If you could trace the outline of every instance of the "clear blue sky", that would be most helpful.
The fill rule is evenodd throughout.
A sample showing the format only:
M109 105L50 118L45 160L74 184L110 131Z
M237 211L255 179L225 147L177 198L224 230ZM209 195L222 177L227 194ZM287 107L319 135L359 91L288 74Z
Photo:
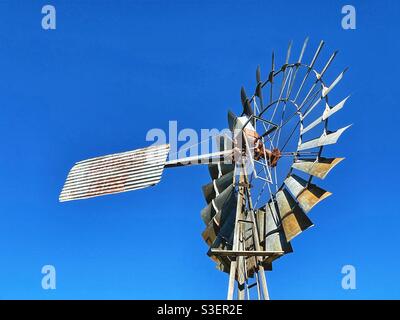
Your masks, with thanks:
M0 140L2 151L0 159L0 298L79 299L88 298L133 299L160 298L183 299L226 299L227 275L217 271L206 255L207 248L200 236L204 226L199 213L205 205L200 186L209 181L207 167L181 168L165 172L163 179L156 188L68 203L58 203L58 196L68 171L76 160L147 146L145 135L148 130L155 127L167 129L169 120L177 120L179 128L225 128L227 108L240 112L240 85L253 89L256 66L269 67L270 53L274 49L281 64L289 40L294 40L294 53L298 53L305 37L310 36L309 51L323 38L327 43L323 53L325 58L335 49L341 50L330 73L331 79L347 65L351 69L332 95L339 101L348 94L353 94L344 109L334 116L333 126L353 125L336 146L327 149L330 156L346 156L347 160L336 167L322 185L334 194L310 213L315 227L293 240L294 253L274 263L274 271L267 274L271 298L321 299L400 298L400 273L398 179L400 105L398 101L400 3L396 1L350 1L357 9L357 30L342 30L341 23L343 1L98 1L19 1L0 1ZM57 8L57 30L44 32L41 27L41 7L49 2ZM44 291L41 287L41 267L46 264L55 265L57 272L57 290ZM355 265L357 272L357 290L346 291L341 288L341 267L347 264Z

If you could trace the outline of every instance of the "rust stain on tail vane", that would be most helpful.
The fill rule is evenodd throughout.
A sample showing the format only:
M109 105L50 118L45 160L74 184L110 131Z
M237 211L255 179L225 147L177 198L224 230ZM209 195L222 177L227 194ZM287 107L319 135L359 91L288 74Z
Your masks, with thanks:
M61 202L73 200L89 198L103 195L124 192L139 189L155 185L160 181L166 161L169 150L169 144L154 146L121 153L113 154L81 161L76 163L69 173L65 184L59 198Z

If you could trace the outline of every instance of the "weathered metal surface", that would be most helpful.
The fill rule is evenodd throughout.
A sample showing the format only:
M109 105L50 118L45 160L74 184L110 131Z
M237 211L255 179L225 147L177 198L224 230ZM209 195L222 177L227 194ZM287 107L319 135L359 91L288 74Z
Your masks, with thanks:
M239 131L245 129L255 132L255 129L253 125L249 120L249 117L245 115L239 117L238 118L237 116L234 129L237 131Z
M210 164L209 167L209 172L212 179L214 180L232 171L234 171L235 167L235 164L233 163L219 163L217 164Z
M323 114L314 121L301 130L300 134L302 135L304 134L318 125L340 110L341 109L342 109L345 103L349 97L346 97L346 98L333 107L329 107L327 103Z
M217 257L211 253L211 248L223 250L228 250L232 249L233 236L235 221L236 206L237 202L233 181L235 164L218 163L209 165L210 176L214 179L210 184L203 186L203 192L207 202L208 206L202 210L201 215L203 220L207 226L202 235L203 239L210 247L208 254L212 260L216 262L216 268L224 272L230 272L230 267L231 261L229 257ZM224 139L217 139L220 149L224 148L225 142L221 141Z
M350 125L336 131L329 133L328 134L324 133L318 138L305 142L299 145L298 150L298 151L310 149L336 143L339 138L343 132L351 126L352 125Z
M229 110L228 113L228 125L230 130L233 131L235 126L237 117L233 112Z
M343 78L344 74L347 70L347 67L344 71L339 74L339 75L329 87L323 86L322 93L322 97L326 97L329 93L341 80Z
M292 197L287 190L284 189L277 192L276 199L278 207L278 211L282 222L282 226L284 230L287 240L290 241L299 234L313 225L311 221L303 211Z
M276 211L274 205L271 201L266 204L265 209L260 209L256 211L257 225L260 234L260 228L262 233L260 237L260 244L263 251L282 251L286 253L293 252L292 248L290 244L287 240L283 230L280 226L279 220L275 213ZM280 256L270 256L263 261L267 264L269 264L274 260ZM259 227L264 224L264 227Z
M169 150L169 145L165 145L153 146L146 148L94 158L78 162L76 164L69 173L65 184L59 198L60 201L65 201L89 198L109 194L124 192L143 188L157 184L160 180Z
M224 268L225 269L221 271L229 272L229 269L231 257L225 256L218 256L212 253L211 249L224 250L231 250L232 248L232 243L233 233L232 231L232 235L229 239L225 239L217 235L215 239L210 246L209 241L205 241L209 244L210 247L207 253L207 254L212 260L218 264L221 263ZM207 237L203 232L203 239Z
M211 202L211 212L202 210L202 217L204 222L208 221L207 226L202 235L203 238L208 245L214 248L226 248L227 243L233 237L233 233L235 221L236 203L236 197L233 188L229 188L219 195L215 208ZM214 215L208 220L207 214Z
M297 197L307 186L307 182L303 179L299 177L296 175L292 174L292 175L286 178L284 182L286 186L293 195L293 196L297 198Z
M265 220L265 210L257 210L255 215L258 233L258 236L260 244L262 244L264 243L265 235L266 235L265 228L266 221ZM263 248L263 245L261 245L261 248Z
M297 198L298 202L301 207L306 213L310 211L315 205L332 194L332 193L329 192L315 185L311 185L301 193Z
M256 251L261 252L256 248L261 249L256 246L255 239L253 232L253 223L250 217L251 211L247 211L245 214L246 216L243 221L240 221L242 229L242 246L241 250L247 251L250 255L244 258L243 262L246 266L246 277L252 277L256 269L257 261L256 255L251 256L250 252L254 252Z
M201 216L205 224L208 225L208 224L211 220L217 213L225 208L230 208L235 206L234 200L235 201L234 189L233 185L229 185L226 189L213 199L211 201L201 212Z
M241 90L241 98L243 109L244 114L245 114L250 117L250 116L254 114L254 113L251 107L250 102L245 91L244 87L242 85Z
M292 194L297 200L300 206L306 214L318 203L324 199L331 195L331 193L313 184L307 184L307 181L301 178L293 174L287 178L284 182L285 184Z
M345 158L328 158L318 157L320 158L308 159L298 159L293 163L292 167L296 169L306 173L319 178L324 179L327 175L337 164L341 162Z
M212 219L206 229L202 232L202 236L204 240L207 244L209 246L211 246L216 239L219 231L219 227L217 223L213 220Z
M203 193L207 203L209 203L217 196L229 186L233 184L234 171L232 171L216 179L215 179L210 183L202 187Z

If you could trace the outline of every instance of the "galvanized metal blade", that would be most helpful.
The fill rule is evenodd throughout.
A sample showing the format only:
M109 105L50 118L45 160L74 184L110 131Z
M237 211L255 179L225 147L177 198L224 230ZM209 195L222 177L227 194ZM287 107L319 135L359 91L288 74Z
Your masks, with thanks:
M228 186L232 185L234 176L234 171L232 171L216 179L215 179L210 183L202 187L203 193L207 203L209 203L217 196L225 190Z
M210 175L213 180L217 179L222 176L230 172L233 172L235 168L235 164L233 163L226 163L220 162L222 163L215 164L211 164L208 166Z
M309 39L309 37L306 37L305 41L304 41L300 55L298 61L299 65L302 61L302 59L306 49Z
M236 198L235 194L232 194L232 200L229 201L223 209L218 212L216 216L212 219L207 227L205 232L210 235L209 229L217 230L217 232L212 240L212 242L206 241L211 248L218 248L222 249L221 245L225 246L227 243L231 243L230 240L233 236L233 233L235 225L235 218L236 204L235 202Z
M256 80L257 86L256 84L255 97L256 95L259 99L260 103L260 110L262 110L264 106L263 100L262 85L263 84L261 80L261 75L260 66L258 66L256 70Z
M235 126L237 117L233 112L229 110L228 113L228 125L230 130L233 131Z
M311 221L289 193L287 190L283 189L276 193L276 200L278 207L278 211L282 222L282 226L285 234L288 241L290 241L299 234L313 225Z
M201 216L205 224L208 225L212 218L220 211L224 208L227 207L231 207L233 206L232 202L234 201L234 186L230 185L210 202L201 212Z
M352 125L349 125L345 127L333 132L323 133L319 138L304 142L299 145L298 150L298 151L310 149L320 147L326 145L335 144L343 132L351 126Z
M339 74L339 75L329 87L323 86L322 93L322 97L324 97L329 94L330 91L340 82L348 68L347 67L344 71Z
M297 159L291 167L306 173L319 178L324 179L327 175L337 164L341 162L345 158L330 158L318 157L320 158L306 159Z
M251 107L250 102L245 91L244 87L241 87L241 100L243 108L243 113L249 117L253 115L254 113ZM253 120L252 121L253 123Z
M332 107L330 107L327 103L325 109L322 115L303 129L301 131L301 135L302 135L315 127L327 119L341 109L342 109L349 96L343 100L336 105ZM306 114L303 118L303 120L306 116Z
M298 203L305 213L307 213L318 203L324 199L331 195L331 193L319 187L314 184L308 184L305 180L294 174L291 174L284 182L284 183L293 196L297 199Z
M285 61L285 65L288 65L291 53L291 49L293 44L293 41L290 41L288 47Z
M257 225L259 232L260 245L264 251L282 251L286 253L292 252L293 250L284 233L284 230L280 226L278 217L276 213L275 205L271 201L266 204L265 208L256 210L256 217ZM269 264L280 256L271 256L266 258L265 262Z

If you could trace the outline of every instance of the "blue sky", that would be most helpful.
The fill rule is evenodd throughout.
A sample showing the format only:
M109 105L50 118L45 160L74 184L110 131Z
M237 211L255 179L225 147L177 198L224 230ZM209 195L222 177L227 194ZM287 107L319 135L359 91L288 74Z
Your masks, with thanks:
M148 130L155 127L167 129L169 120L178 120L178 128L225 128L227 108L240 112L240 87L253 88L256 65L269 68L270 53L274 50L281 64L289 41L294 40L294 52L298 53L305 37L310 36L309 51L314 50L321 39L327 41L323 53L325 58L336 49L341 50L330 71L331 80L348 65L350 70L332 95L339 101L351 93L351 98L330 124L338 128L351 123L355 124L336 145L327 149L331 156L345 156L347 160L337 166L322 185L334 195L317 206L310 214L315 226L292 241L294 252L274 263L274 271L267 274L271 299L387 299L400 298L400 257L397 234L400 218L397 198L399 177L397 166L400 111L397 99L399 8L399 1L350 1L357 11L357 30L342 30L342 1L98 1L0 1L0 139L3 152L0 158L1 195L0 214L0 298L71 299L97 298L102 299L226 299L227 275L217 271L206 255L207 248L200 236L204 227L199 212L205 205L200 186L209 181L207 167L192 167L166 171L158 187L133 192L68 203L58 203L58 196L70 167L78 160L148 146L145 137ZM57 30L45 31L41 28L41 7L46 4L55 5L57 12ZM349 263L357 269L357 290L341 289L341 267ZM47 264L54 265L57 271L57 290L41 289L41 267Z

